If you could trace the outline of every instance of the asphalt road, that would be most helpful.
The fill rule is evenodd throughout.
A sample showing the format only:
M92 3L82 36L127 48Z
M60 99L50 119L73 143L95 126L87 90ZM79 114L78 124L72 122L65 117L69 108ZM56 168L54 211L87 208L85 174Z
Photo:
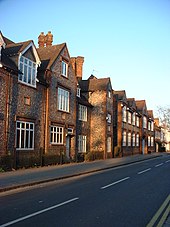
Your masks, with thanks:
M165 156L156 159L148 160L144 162L133 164L83 176L41 185L35 187L8 193L0 195L0 227L10 226L35 227L41 227L45 226L50 227L106 227L119 227L123 226L128 227L140 227L147 226L154 216L158 222L156 213L170 194L170 156Z

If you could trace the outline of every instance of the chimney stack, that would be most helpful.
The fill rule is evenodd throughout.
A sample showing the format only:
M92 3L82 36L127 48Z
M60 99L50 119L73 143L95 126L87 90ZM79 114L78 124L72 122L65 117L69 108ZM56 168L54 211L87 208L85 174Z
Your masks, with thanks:
M52 36L51 31L48 31L47 35L46 36L46 47L51 46L52 46L53 38L53 34Z
M75 72L75 76L76 76L78 80L82 80L83 65L84 61L84 57L79 56L77 57L73 57L70 59L72 66L72 67Z
M38 38L38 41L39 47L44 47L45 45L45 38L46 40L44 33L45 32L41 32Z

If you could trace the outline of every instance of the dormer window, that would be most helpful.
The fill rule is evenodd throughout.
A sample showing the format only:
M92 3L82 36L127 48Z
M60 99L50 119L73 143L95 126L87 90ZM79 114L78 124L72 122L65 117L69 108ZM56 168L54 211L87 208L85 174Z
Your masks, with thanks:
M19 74L18 80L21 81L21 82L31 86L36 87L36 82L37 68L36 63L25 57L21 56L19 62L19 69L22 73L23 74Z
M68 77L68 64L64 61L62 59L62 75L66 77Z

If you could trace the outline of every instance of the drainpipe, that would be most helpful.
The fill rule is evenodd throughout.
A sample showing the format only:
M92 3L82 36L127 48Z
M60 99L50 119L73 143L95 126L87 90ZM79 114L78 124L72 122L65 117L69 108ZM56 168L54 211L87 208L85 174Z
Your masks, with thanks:
M6 100L6 115L5 130L5 151L6 149L5 153L7 154L8 146L8 141L9 125L9 113L10 97L10 73L8 73L7 78L7 85Z
M46 90L46 98L45 113L45 155L48 151L48 134L49 120L49 87L47 87ZM50 76L48 75L48 71L45 72L45 77L46 77Z

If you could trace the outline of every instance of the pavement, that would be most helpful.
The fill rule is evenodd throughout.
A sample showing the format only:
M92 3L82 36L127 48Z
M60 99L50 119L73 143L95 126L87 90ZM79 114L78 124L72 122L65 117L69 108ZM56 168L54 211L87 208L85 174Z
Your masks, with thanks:
M170 155L166 153L151 153L153 154L139 155L134 155L125 157L108 159L104 160L99 160L91 162L74 163L59 165L43 167L38 167L27 169L22 169L8 172L4 172L0 173L0 193L16 189L40 184L54 181L82 175L108 169L126 165L146 160L160 157L164 155ZM163 226L170 227L170 215Z

